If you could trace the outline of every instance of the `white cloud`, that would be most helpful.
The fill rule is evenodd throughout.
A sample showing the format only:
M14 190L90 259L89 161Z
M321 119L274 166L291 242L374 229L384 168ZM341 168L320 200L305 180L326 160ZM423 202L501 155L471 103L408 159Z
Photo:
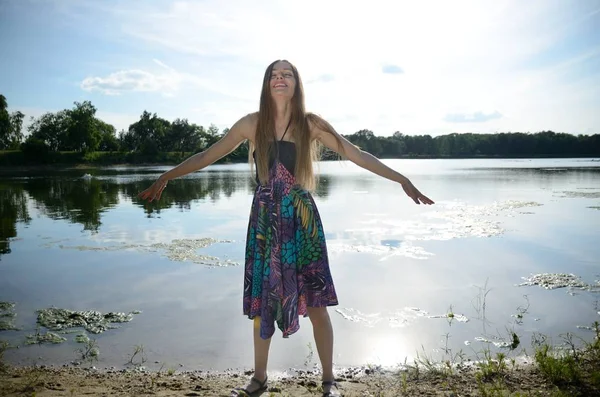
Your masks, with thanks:
M91 91L97 90L107 95L119 95L125 92L157 92L167 96L173 96L179 89L186 77L158 60L153 61L161 67L162 71L152 72L134 69L132 70L122 70L112 73L105 77L88 77L83 80L81 84L82 90Z
M262 76L266 65L275 59L286 58L297 65L305 83L307 107L336 122L334 126L344 134L369 127L378 134L390 134L397 130L413 133L438 133L472 131L560 129L573 132L594 127L600 129L600 119L588 105L588 99L598 94L598 74L581 83L570 81L565 77L583 63L599 58L598 48L588 48L577 54L567 52L553 62L547 60L534 67L523 67L586 24L593 24L599 15L592 2L583 2L577 9L565 3L507 1L490 3L471 0L460 2L393 2L381 0L353 4L339 0L323 2L311 0L298 4L273 0L261 2L204 0L130 5L126 3L104 10L120 23L125 37L168 56L156 63L160 69L153 71L124 68L104 77L91 77L81 86L112 94L132 90L170 94L180 100L183 109L202 109L198 116L211 118L200 122L228 126L238 117L257 108ZM382 73L385 65L392 65L400 75ZM457 122L456 114L463 114L462 121L486 119L485 123ZM580 112L577 119L568 116L568 109ZM186 105L190 97L194 98L193 106ZM555 125L547 127L550 118Z

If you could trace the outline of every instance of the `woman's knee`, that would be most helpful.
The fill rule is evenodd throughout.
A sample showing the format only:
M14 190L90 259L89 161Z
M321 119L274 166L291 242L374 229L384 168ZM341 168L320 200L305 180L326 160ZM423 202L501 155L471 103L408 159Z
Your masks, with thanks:
M313 324L313 325L318 324L329 322L329 315L327 309L327 307L307 307L308 316Z

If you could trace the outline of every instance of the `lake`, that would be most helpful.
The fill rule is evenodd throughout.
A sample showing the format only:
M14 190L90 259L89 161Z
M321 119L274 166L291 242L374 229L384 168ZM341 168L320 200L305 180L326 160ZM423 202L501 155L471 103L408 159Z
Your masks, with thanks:
M403 192L401 187L347 162L319 163L320 185L314 196L325 227L332 272L341 305L329 309L335 332L335 364L340 367L368 364L390 366L412 360L419 354L438 360L460 352L474 358L486 348L499 349L516 334L522 343L512 354L530 350L532 337L542 333L558 343L562 334L573 333L588 339L594 334L584 328L600 318L597 289L600 276L600 162L596 159L469 159L465 160L384 160L388 165L409 177L422 192L437 203L432 206L415 205ZM68 340L59 344L24 344L27 335L36 334L36 310L54 307L78 311L91 310L128 313L136 311L131 320L99 334L88 333L100 350L96 367L124 367L137 347L144 347L131 361L143 358L148 368L207 369L252 368L252 322L242 315L242 289L245 234L254 187L248 164L214 165L170 183L159 203L143 203L135 196L169 167L114 167L32 174L0 178L0 301L15 302L14 330L0 332L0 338L20 347L6 352L7 361L24 364L66 364L78 359L76 333L59 334ZM285 340L277 329L272 345L269 369L312 368L318 360L309 319L302 319L300 331ZM529 276L544 273L574 274L574 287L546 289L538 285L518 286Z

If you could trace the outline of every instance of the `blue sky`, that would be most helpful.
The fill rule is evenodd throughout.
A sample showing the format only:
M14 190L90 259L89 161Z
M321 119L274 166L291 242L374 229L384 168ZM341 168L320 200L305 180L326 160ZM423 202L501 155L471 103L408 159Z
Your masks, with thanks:
M181 117L202 125L216 124L220 128L228 127L245 114L257 110L264 68L274 59L287 58L297 66L304 81L307 108L327 118L340 133L349 134L366 127L379 135L390 135L397 130L407 134L442 134L454 132L493 132L554 130L578 134L600 133L600 0L466 1L366 1L310 0L299 2L267 0L256 2L241 0L151 1L90 0L0 0L0 92L7 97L10 111L21 110L28 117L72 107L74 101L90 100L98 109L98 117L124 130L146 110L170 120Z

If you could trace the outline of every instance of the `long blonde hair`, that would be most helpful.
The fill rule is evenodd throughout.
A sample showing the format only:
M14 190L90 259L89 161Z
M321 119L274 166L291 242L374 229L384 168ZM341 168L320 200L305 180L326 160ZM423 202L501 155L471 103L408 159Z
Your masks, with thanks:
M266 183L269 178L269 147L276 141L275 120L275 107L270 88L270 81L273 68L277 62L285 62L290 65L296 82L295 90L291 100L291 114L290 123L287 134L293 137L296 149L295 178L297 183L305 189L313 192L317 182L312 163L320 160L322 146L318 141L311 139L309 123L316 125L317 127L334 135L338 142L338 148L343 148L342 143L331 126L319 117L305 111L304 92L302 81L296 67L290 62L286 60L276 60L269 65L265 71L261 93L257 126L255 136L255 146L250 142L249 159L251 166L253 162L252 154L255 150L257 172L260 183Z

